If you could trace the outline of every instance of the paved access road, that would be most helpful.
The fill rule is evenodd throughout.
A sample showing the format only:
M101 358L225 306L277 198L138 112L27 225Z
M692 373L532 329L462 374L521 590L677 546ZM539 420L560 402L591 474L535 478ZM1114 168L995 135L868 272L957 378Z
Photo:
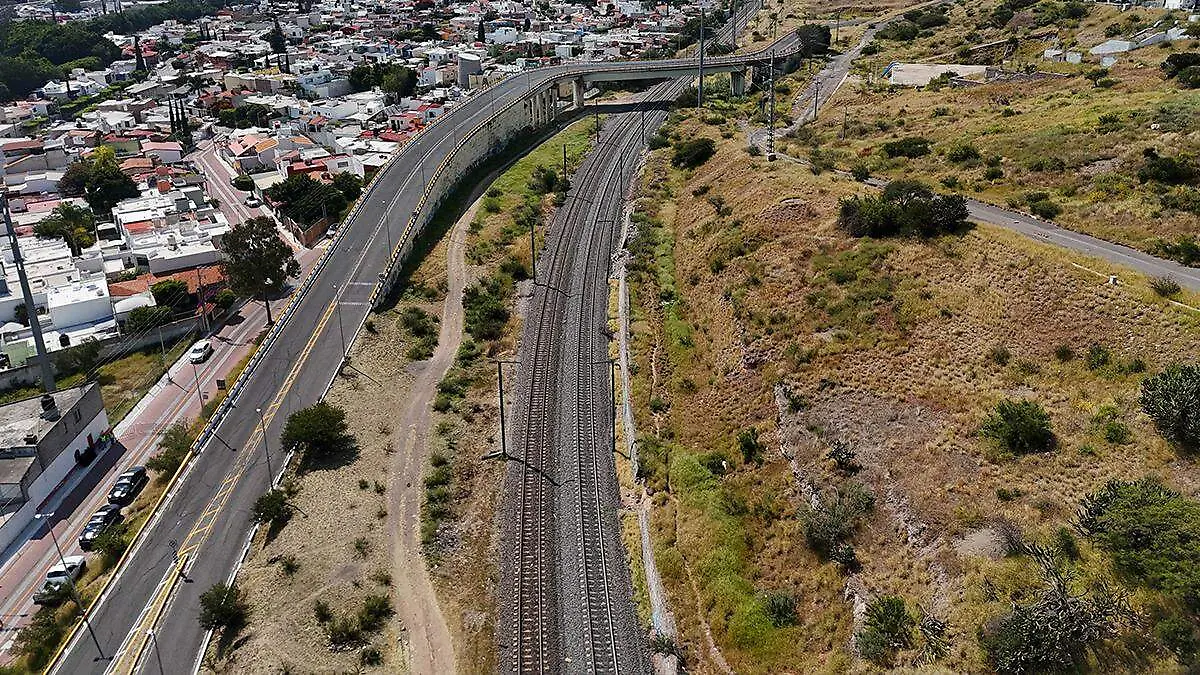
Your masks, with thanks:
M557 79L595 71L693 68L695 60L678 59L641 63L575 63L532 71L509 79L459 105L444 118L413 139L371 185L358 210L331 251L328 265L319 265L308 291L296 302L277 338L264 353L267 365L250 374L230 413L224 418L132 550L126 562L93 609L91 619L103 654L99 654L84 631L77 631L53 670L62 673L132 672L144 654L146 628L157 625L154 641L164 662L179 670L191 670L205 637L196 620L199 595L215 583L226 580L247 543L250 505L270 485L267 463L277 473L284 456L277 440L288 414L321 398L340 368L347 340L351 340L367 316L372 291L424 190L422 176L430 176L460 138L500 108ZM159 587L173 562L171 542L188 561L187 582L178 584L164 605ZM764 52L711 59L710 63L762 61ZM795 36L788 34L772 47L780 54L794 48ZM147 617L144 610L153 605L157 609Z

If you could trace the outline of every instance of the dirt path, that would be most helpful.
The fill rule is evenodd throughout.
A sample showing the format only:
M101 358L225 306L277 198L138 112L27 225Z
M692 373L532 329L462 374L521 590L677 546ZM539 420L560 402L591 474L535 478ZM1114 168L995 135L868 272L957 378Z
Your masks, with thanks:
M417 370L408 405L397 420L396 451L394 457L388 510L398 527L393 540L393 593L402 627L400 651L406 658L408 669L416 673L454 673L457 669L452 640L427 569L420 538L422 490L421 486L428 460L428 433L436 387L453 363L462 335L464 318L462 299L468 276L465 254L467 227L475 215L478 201L459 220L451 231L447 251L448 288L442 311L438 344L431 360L413 365Z

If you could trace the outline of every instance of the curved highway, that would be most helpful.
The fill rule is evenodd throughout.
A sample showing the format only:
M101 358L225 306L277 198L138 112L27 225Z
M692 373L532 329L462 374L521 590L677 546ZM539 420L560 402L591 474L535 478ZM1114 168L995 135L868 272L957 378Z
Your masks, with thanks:
M288 362L292 368L251 367L238 382L222 416L206 432L194 458L136 541L118 571L88 612L99 650L87 630L76 630L51 670L58 673L136 672L159 657L177 673L198 667L197 654L207 637L196 621L199 594L214 584L227 579L244 553L251 527L249 507L271 482L268 465L277 473L285 460L277 441L288 414L321 399L340 369L345 351L342 335L352 340L369 313L375 289L400 239L416 236L409 226L415 209L424 205L425 177L433 176L451 151L499 110L521 101L559 81L588 74L696 69L696 59L617 63L573 63L521 73L467 100L410 141L370 186L356 210L333 239L324 258L300 286L279 324L272 330L252 364ZM796 47L795 36L789 33L769 48L756 53L707 59L713 67L768 60L770 48L783 55Z

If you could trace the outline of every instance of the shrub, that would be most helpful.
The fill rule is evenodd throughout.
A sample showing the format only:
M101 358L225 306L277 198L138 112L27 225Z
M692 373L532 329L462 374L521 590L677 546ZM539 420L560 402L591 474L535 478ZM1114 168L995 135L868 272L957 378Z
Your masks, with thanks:
M176 279L167 279L153 284L150 290L156 304L164 307L181 308L192 304L187 283Z
M870 170L866 163L862 162L858 162L851 167L850 172L855 181L864 181L870 177Z
M1141 387L1140 404L1143 411L1150 417L1159 433L1169 442L1187 451L1200 450L1200 365L1171 365L1162 372L1144 380Z
M343 648L360 643L362 640L362 632L357 622L353 619L349 617L335 617L328 624L329 637L331 645L335 648Z
M773 591L765 594L762 600L763 607L773 626L777 628L793 625L797 622L797 600L794 594L783 591Z
M752 462L761 466L765 449L764 445L759 439L759 431L755 428L751 427L740 432L737 437L738 446L742 454L744 463L748 464Z
M1098 370L1108 365L1111 360L1111 354L1107 348L1094 342L1089 348L1088 352L1085 358L1085 364L1088 369L1094 371Z
M1159 156L1155 150L1147 148L1144 152L1143 164L1138 171L1138 180L1144 183L1153 181L1166 184L1175 185L1194 182L1198 175L1197 169L1189 159L1178 157L1167 157Z
M979 151L972 145L968 143L963 143L952 146L945 154L947 160L956 163L970 162L981 158Z
M907 137L899 140L884 143L882 147L883 153L890 158L902 157L911 158L921 157L930 153L930 141L921 137Z
M1196 629L1192 622L1176 616L1170 616L1156 623L1154 627L1154 633L1161 643L1185 665L1192 665L1196 663L1200 642L1197 638Z
M297 449L306 462L329 458L354 451L356 444L354 437L349 433L345 411L326 402L322 401L311 406L298 410L290 415L285 425L281 438L283 448Z
M232 185L239 190L244 191L249 191L253 189L254 185L253 180L249 175L243 174L239 174L232 180Z
M1160 65L1166 77L1171 78L1177 77L1181 72L1191 67L1200 66L1200 53L1190 52L1183 52L1169 55Z
M385 621L395 613L389 598L385 595L369 595L365 599L357 615L359 627L365 632L372 632L380 629Z
M1055 358L1059 361L1064 363L1074 359L1074 351L1068 344L1061 344L1055 348L1054 352Z
M249 613L249 607L244 597L244 593L234 585L228 585L219 582L200 595L200 606L199 623L201 628L209 630L226 630L237 632L244 625Z
M1170 297L1181 292L1181 286L1172 276L1160 276L1153 278L1150 282L1150 288L1158 295L1164 297Z
M690 169L698 167L702 165L716 153L715 142L708 138L696 138L674 143L671 162L675 167Z
M1004 177L1004 171L999 167L988 167L983 174L983 179L989 181L994 181Z
M101 531L92 544L93 548L104 560L109 567L118 561L129 545L127 537L129 529L128 523L112 523Z
M914 234L922 236L933 236L961 229L968 216L965 199L959 195L937 195L924 183L914 180L901 179L890 182L879 197L849 197L839 201L838 225L852 236L882 237L900 234Z
M1098 647L1103 640L1115 636L1122 622L1130 619L1125 598L1102 586L1097 587L1089 594L1074 593L1069 589L1067 576L1053 567L1053 557L1047 552L1035 552L1046 582L1032 601L1014 605L1013 610L987 621L980 631L980 641L994 668L1001 674L1039 673L1073 671L1086 662L1087 654Z
M1078 524L1081 531L1111 555L1114 566L1124 574L1150 588L1160 591L1190 607L1192 611L1200 610L1200 503L1168 487L1154 476L1133 481L1113 480L1084 499L1078 511Z
M360 655L360 664L364 666L378 666L383 664L383 656L381 651L376 647L368 645L361 650Z
M288 577L292 577L300 569L300 564L297 558L293 555L284 555L279 560L281 572Z
M831 495L826 495L814 506L807 506L802 515L804 521L806 541L816 552L827 557L850 536L866 514L874 508L874 496L856 482L847 487L838 489Z
M221 309L228 309L236 303L237 299L236 293L229 289L221 289L214 297L214 304Z
M279 527L286 523L294 513L294 508L288 501L287 496L281 489L271 489L259 497L252 506L251 515L252 520L257 523L268 523L273 527Z
M129 314L125 322L124 331L125 335L135 335L141 333L145 333L165 324L170 323L174 315L174 311L170 307L160 306L146 306L133 309Z
M314 616L317 622L323 625L333 619L333 614L329 606L325 601L319 599L314 601L313 606Z
M1055 437L1052 430L1049 415L1036 401L1026 400L1017 401L1006 399L999 402L993 412L988 415L981 428L982 435L995 441L1004 449L1015 454L1024 454L1052 450L1055 444Z
M889 665L898 651L912 647L914 642L914 629L917 624L916 619L908 612L903 598L892 596L882 596L874 599L867 605L864 626L856 636L855 640L862 657L881 665Z
M1048 199L1043 199L1038 201L1033 202L1028 205L1031 213L1040 218L1047 220L1052 220L1061 213L1062 209L1058 204Z
M655 150L667 147L670 145L670 140L661 133L656 133L649 138L647 143L650 150Z
M466 329L473 339L480 342L498 339L502 334L503 329L510 316L509 311L505 304L507 297L506 287L497 277L488 277L465 290L464 301Z
M989 358L995 363L1000 366L1004 366L1008 364L1011 358L1011 355L1008 349L1002 345L998 345L993 347L989 354Z

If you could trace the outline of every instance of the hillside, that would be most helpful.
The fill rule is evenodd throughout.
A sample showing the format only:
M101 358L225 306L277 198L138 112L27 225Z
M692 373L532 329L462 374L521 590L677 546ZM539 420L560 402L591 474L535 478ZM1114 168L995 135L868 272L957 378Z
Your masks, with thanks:
M634 396L643 476L652 492L655 552L681 632L680 645L692 672L716 672L704 635L706 628L735 672L868 671L887 666L918 666L932 672L985 672L998 666L977 635L992 634L1014 605L1041 596L1047 587L1035 552L1053 550L1051 569L1070 578L1071 593L1083 593L1101 579L1126 590L1144 622L1111 633L1071 652L1096 671L1175 671L1174 658L1151 628L1189 615L1174 598L1117 571L1107 550L1072 527L1080 501L1110 480L1153 475L1191 496L1199 489L1193 459L1166 444L1137 405L1141 381L1169 364L1196 358L1198 314L1155 297L1144 279L985 226L932 238L851 239L835 225L839 198L868 191L846 178L748 155L741 139L684 115L669 130L672 143L699 136L714 139L717 154L693 171L673 167L671 145L652 152L637 206L631 270L634 349ZM1037 402L1048 414L1056 443L1045 452L1011 453L979 432L1003 399ZM869 613L897 609L892 595L904 601L895 624L909 626L909 638L880 649L877 633L851 641ZM1123 285L1106 285L1108 273L1118 274Z

